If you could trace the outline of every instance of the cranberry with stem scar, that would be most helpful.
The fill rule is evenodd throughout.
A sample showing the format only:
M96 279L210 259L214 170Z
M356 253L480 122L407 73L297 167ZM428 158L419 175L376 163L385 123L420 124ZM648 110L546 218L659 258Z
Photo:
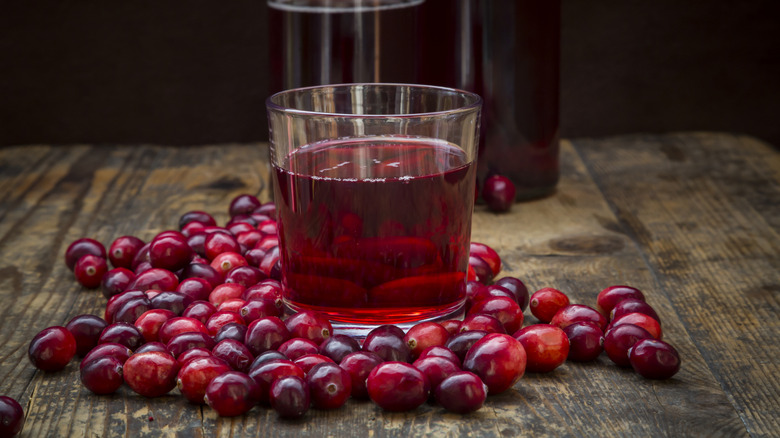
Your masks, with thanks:
M77 280L81 285L87 288L92 289L99 287L104 275L108 270L106 259L95 255L88 254L81 257L76 263L73 270Z
M549 287L545 287L533 293L530 298L530 308L531 312L540 322L549 323L557 312L562 308L570 304L569 297L559 290Z
M65 262L69 269L73 270L78 260L85 255L93 255L105 259L106 257L106 250L102 243L94 239L88 238L80 238L71 243L66 250L65 255Z
M460 331L464 332L476 330L484 331L490 333L507 333L506 330L501 322L493 316L481 314L473 314L465 317L460 327Z
M268 317L253 321L248 327L246 333L244 342L251 352L256 356L268 350L276 350L283 343L292 337L292 335L283 322L277 317Z
M145 243L137 237L133 236L121 236L113 241L110 246L107 255L113 266L117 268L132 268L133 261L140 249L144 247Z
M439 323L430 321L426 321L415 324L408 330L403 339L405 343L409 346L411 352L412 358L417 358L423 350L429 347L439 345L444 345L450 336L449 332Z
M324 362L316 365L309 370L305 379L309 387L312 406L318 409L329 410L338 408L344 405L351 394L352 390L351 386L352 382L350 374L335 363Z
M333 328L330 322L324 314L311 311L301 311L291 316L285 320L285 324L293 337L299 337L309 339L320 345L326 339L330 337L333 332Z
M28 347L28 357L34 367L44 371L58 371L64 369L76 353L77 347L76 340L72 334L64 327L58 326L52 326L44 329L34 336Z

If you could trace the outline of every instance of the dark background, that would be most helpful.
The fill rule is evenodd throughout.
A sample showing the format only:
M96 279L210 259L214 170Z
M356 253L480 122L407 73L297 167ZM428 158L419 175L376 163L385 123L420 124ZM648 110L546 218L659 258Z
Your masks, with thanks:
M268 83L266 12L265 0L195 1L0 1L0 144L131 143L188 144L258 141L266 138L264 106ZM728 131L752 135L780 146L780 1L686 0L563 0L561 64L561 136L566 137L601 136L635 132L659 133L686 130Z

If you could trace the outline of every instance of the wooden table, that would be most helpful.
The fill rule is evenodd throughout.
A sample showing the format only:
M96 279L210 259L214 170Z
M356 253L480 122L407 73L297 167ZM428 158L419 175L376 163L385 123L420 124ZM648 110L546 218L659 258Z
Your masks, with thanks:
M219 419L210 408L191 405L177 394L147 400L124 388L114 396L95 396L80 385L75 359L62 373L38 373L25 358L29 341L41 328L63 324L80 313L101 314L106 301L99 292L80 288L62 260L68 243L84 235L109 243L119 235L132 234L147 240L161 230L174 228L181 213L195 208L212 212L224 224L230 198L245 191L270 200L265 144L233 144L180 148L143 145L109 147L36 145L0 148L0 393L19 399L27 415L23 436L336 436L678 436L778 436L780 432L780 356L778 318L780 287L780 155L768 145L749 137L710 133L684 133L664 136L643 135L562 141L562 179L553 197L515 205L510 214L495 215L478 206L473 223L473 240L493 246L505 260L504 274L520 277L534 290L550 285L568 293L574 302L594 305L597 292L612 284L628 284L641 288L662 319L666 339L677 347L683 358L682 370L670 381L651 381L613 365L604 355L594 364L566 364L551 374L527 374L511 391L489 398L484 409L467 416L448 414L433 404L405 413L385 413L371 403L351 401L336 412L310 411L303 422L283 422L270 410L257 407L244 417ZM527 324L536 321L528 312Z

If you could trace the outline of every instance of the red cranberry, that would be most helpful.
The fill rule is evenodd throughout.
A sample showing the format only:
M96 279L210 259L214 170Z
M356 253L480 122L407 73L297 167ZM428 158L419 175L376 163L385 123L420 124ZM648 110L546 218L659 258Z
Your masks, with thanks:
M210 336L215 336L224 325L232 323L245 324L245 322L242 317L238 313L231 311L219 311L219 310L210 316L206 323L206 327Z
M311 311L301 311L291 316L285 320L285 324L293 337L300 337L309 339L313 341L318 345L331 336L333 329L331 323L324 314Z
M178 285L178 279L174 273L168 270L160 268L153 268L136 275L135 279L127 289L131 289L145 291L151 289L163 291L175 291Z
M484 243L470 242L470 255L479 257L489 265L493 278L501 272L502 264L499 254L492 248Z
M521 328L524 318L522 310L517 302L511 299L504 297L494 297L475 303L469 310L468 315L479 314L484 314L492 316L498 319L503 325L507 333L513 333Z
M275 301L268 299L256 299L247 302L239 309L239 313L246 323L250 323L254 320L271 316L281 317L283 313L282 301L280 300Z
M336 409L344 405L349 397L352 391L351 385L352 381L349 373L334 363L319 363L310 369L305 379L309 387L312 406L318 409L327 410Z
M251 248L244 252L244 256L250 266L255 267L259 267L266 254L266 250L258 248Z
M570 341L570 346L568 360L583 362L595 360L603 351L602 344L603 333L597 324L587 321L582 321L568 325L563 329Z
M471 330L473 331L462 332L450 337L445 345L445 347L453 352L458 358L461 363L472 346L479 340L487 335L487 332L479 330Z
M500 175L493 175L484 180L482 191L482 196L490 210L496 212L504 212L509 211L515 200L516 193L516 189L512 181L507 177Z
M237 236L241 233L249 231L255 231L262 235L262 234L254 228L257 223L249 216L243 216L239 218L234 218L230 220L226 226L227 230L234 236Z
M278 351L283 354L291 360L294 360L302 356L309 354L317 354L319 350L318 344L306 338L295 337L286 341L279 346Z
M133 353L130 349L123 345L116 343L103 343L105 344L100 344L95 347L88 353L82 359L80 366L81 367L93 360L100 357L113 357L117 359L123 364Z
M526 327L513 334L513 337L519 341L523 346L526 352L527 359L526 366L526 371L531 372L546 373L554 370L565 362L569 353L570 347L570 342L564 331L558 327L547 324L535 324Z
M649 316L657 321L661 321L655 310L648 304L644 301L637 299L628 298L621 301L612 309L611 318L613 321L621 317L630 313L641 313Z
M159 339L158 333L161 325L166 321L177 316L172 311L165 309L152 309L147 311L137 318L134 325L146 342L158 341Z
M472 314L465 317L460 327L460 331L463 332L476 330L483 331L490 333L507 333L502 323L493 316L481 314Z
M619 285L617 286L611 286L604 289L597 295L597 308L605 315L609 315L616 304L625 299L630 298L645 301L644 295L640 290L630 286L625 286Z
M243 324L235 323L228 323L221 327L215 336L215 341L219 342L226 339L232 339L242 343L244 342L247 326Z
M123 369L123 374L125 382L134 392L146 397L155 397L164 395L171 391L176 385L176 377L179 369L179 365L175 358L170 354L158 352L146 352L133 355L125 361Z
M107 255L113 266L117 268L123 268L132 269L133 261L140 249L144 247L145 243L140 239L134 236L121 236L113 241L109 248Z
M245 288L253 286L266 278L265 274L256 267L252 266L240 266L229 271L225 278L225 283L236 283L241 285Z
M230 270L240 266L247 266L248 263L244 257L238 252L223 252L215 257L212 261L210 265L213 268L224 278ZM264 272L267 276L268 272Z
M239 311L247 302L239 298L231 298L221 303L217 308L218 311L227 311L235 313L240 316Z
M570 304L569 297L559 290L549 287L545 287L533 293L530 298L530 311L540 322L549 323L557 312L562 308Z
M137 251L132 263L131 268L137 274L139 273L138 268L141 264L145 263L149 263L149 250L151 242L147 243Z
M609 327L616 327L623 324L632 324L641 327L646 330L656 339L661 340L663 333L659 322L646 314L640 313L630 313L613 320Z
M206 226L216 226L216 222L214 218L208 213L203 211L195 210L184 213L180 218L178 224L180 229L184 228L188 223L194 222L198 222Z
M236 240L240 246L247 248L253 249L256 244L261 240L264 235L259 230L253 229L241 231L236 234Z
M229 208L229 216L234 217L240 214L247 214L255 212L262 205L256 196L249 194L242 194L235 197L231 202Z
M208 335L201 332L184 332L176 335L171 338L166 345L167 350L176 358L184 352L194 348L202 348L210 350L214 348L215 344L214 340Z
M253 249L259 249L264 251L267 253L272 249L278 247L279 243L278 235L265 235L260 241L259 240Z
M170 230L163 232L154 237L150 244L149 251L150 262L154 268L160 268L172 271L176 271L185 268L190 262L193 256L193 252L185 236L179 232Z
M275 380L271 385L269 395L271 405L281 418L290 419L297 419L303 417L309 409L310 401L310 390L308 385L304 379L296 376L287 376Z
M371 371L366 380L367 391L371 400L385 410L395 412L414 410L425 402L429 398L430 385L425 374L408 363L392 361L379 364Z
M268 215L271 219L275 219L277 216L275 203L271 202L267 202L254 209L253 213Z
M271 219L272 220L266 220L258 223L256 229L262 233L262 234L267 235L276 236L278 233L278 226L276 221Z
M221 359L228 363L232 369L246 373L249 371L250 366L254 360L254 357L245 345L238 341L230 339L225 339L216 344L212 349L212 354L216 357Z
M439 323L449 332L450 336L452 336L460 332L460 327L462 320L452 319L450 320L446 320Z
M210 407L216 411L218 415L223 417L243 415L251 409L257 402L258 389L257 385L250 377L243 373L235 371L229 371L216 377L207 385L204 400Z
M589 306L578 304L571 304L562 308L555 314L550 322L550 324L563 328L572 323L580 321L590 321L596 323L602 330L606 329L608 322L605 316Z
M642 339L637 342L629 349L628 354L630 363L634 370L642 376L649 379L668 379L675 375L679 370L681 362L679 354L674 347L667 343L656 339Z
M185 268L181 273L182 279L193 278L201 278L205 280L210 284L212 288L217 286L223 282L223 276L208 264L204 263L193 262Z
M138 296L140 297L133 298L124 303L119 307L117 308L116 312L113 316L113 323L119 322L134 323L142 314L151 309L151 301L145 296Z
M350 374L352 381L352 397L361 400L366 400L369 398L366 386L366 379L372 370L383 361L377 354L364 351L357 351L347 355L340 361L339 366L345 370Z
M276 359L280 359L289 361L289 359L284 355L276 350L269 350L264 352L257 356L250 367L250 371L257 368L263 363Z
M199 357L193 358L183 364L177 374L177 380L176 385L183 396L190 402L196 404L205 404L204 398L208 384L216 377L232 370L223 360L210 356L208 357Z
M108 325L106 321L97 316L89 314L82 314L73 318L67 323L65 327L73 336L76 342L76 354L82 357L86 355L89 351L97 345L100 334Z
M316 365L322 363L335 363L332 359L326 356L316 353L311 354L307 354L294 359L294 363L302 369L305 374L308 374L311 369Z
M193 241L199 241L192 238L195 236L202 236L205 241L205 230L206 226L202 223L193 221L188 223L180 228L181 233L187 238L187 241L190 246L196 253L200 254L204 253L198 242L193 246ZM194 247L199 246L198 248Z
M143 344L144 340L141 334L135 326L129 323L120 321L109 325L101 332L98 342L99 344L106 343L118 343L127 347L132 350L135 350Z
M144 292L136 290L128 290L112 297L109 299L104 312L104 320L109 324L114 322L114 316L124 305L133 300L140 299L149 301Z
M609 358L616 364L622 367L627 367L631 365L628 356L628 350L641 339L653 339L652 335L644 329L638 326L631 324L623 324L612 328L606 332L603 342L603 348Z
M481 285L481 287L477 289L469 296L467 294L466 312L476 303L490 298L499 297L504 297L516 301L516 296L508 289L495 285Z
M80 367L80 378L83 385L93 393L102 395L115 393L123 383L123 363L115 357L107 356L94 359Z
M103 276L108 270L106 259L94 255L88 254L81 257L76 263L73 270L77 280L81 285L87 288L92 289L99 287Z
M275 350L283 343L292 337L290 332L282 321L277 317L268 317L253 321L248 327L245 338L245 344L254 355L256 356L268 350Z
M423 351L420 355L418 359L429 357L442 357L456 363L460 368L461 364L461 360L453 351L446 347L442 346L432 346Z
M487 335L476 342L468 352L463 362L463 369L475 373L487 385L489 394L498 394L512 387L524 374L527 360L525 351L521 343L511 336L503 334L494 333Z
M272 359L256 365L257 359L250 368L249 376L253 378L259 387L259 402L265 405L269 404L269 395L270 385L277 379L286 376L296 376L301 378L305 378L305 374L303 370L291 361L284 359Z
M150 342L147 342L137 349L134 353L138 354L143 352L154 351L160 352L169 353L169 352L165 345L158 341L154 341Z
M135 280L135 273L128 269L121 267L110 270L104 274L101 280L101 290L104 297L108 299L128 289L129 285Z
M435 390L444 379L457 372L461 371L460 365L444 357L432 356L428 356L428 357L417 359L412 365L425 374L430 384L431 389Z
M29 359L34 366L39 369L45 371L58 371L64 369L76 353L77 346L75 337L64 327L58 326L53 326L45 329L36 334L29 345L28 352Z
M177 334L188 332L200 332L207 335L209 334L208 330L205 325L196 319L185 317L174 317L164 322L160 327L158 333L159 341L166 344Z
M491 282L493 278L493 274L491 269L487 262L481 258L477 256L471 256L470 255L468 265L474 272L476 276L476 281L483 284L487 285Z
M282 300L282 287L280 282L272 279L266 279L253 286L247 287L241 297L241 298L247 301L252 301L258 299L269 299L273 301Z
M528 289L522 281L514 277L504 277L495 281L494 285L503 287L511 291L515 296L515 298L523 311L527 309L530 301Z
M7 437L12 437L17 435L23 428L25 421L24 412L20 404L13 398L5 396L0 396L0 436Z
M188 278L181 281L175 291L188 296L194 301L207 301L210 293L213 289L212 285L205 279L196 277Z
M71 243L66 250L65 255L65 262L69 269L73 270L78 260L85 255L91 255L106 259L106 251L104 246L97 240L89 238L80 238Z
M279 267L281 254L278 246L269 249L258 267L265 275L271 278L278 278L275 272Z
M436 388L434 392L435 398L441 406L450 412L461 414L465 414L476 411L482 407L487 397L488 388L476 374L466 371L459 371L444 379Z
M205 348L197 347L186 351L181 354L176 358L182 368L187 365L191 361L200 358L208 357L209 358L215 358L211 351ZM165 349L166 353L168 351L166 347ZM162 343L157 342L158 345ZM180 371L181 374L181 368Z
M158 309L166 309L171 311L177 315L181 315L186 308L192 303L193 299L187 295L178 292L170 291L162 291L150 300L153 308Z
M349 354L355 352L360 351L361 347L358 341L350 336L343 334L334 334L320 344L318 353L331 358L334 362L339 363Z
M204 251L205 257L209 260L213 260L220 254L229 252L238 253L240 252L240 245L233 235L221 233L210 233L205 236L204 245Z
M217 312L217 308L212 304L207 301L197 300L199 301L194 301L183 311L181 316L195 319L205 324L212 315Z
M436 322L428 321L426 322L421 322L411 327L404 336L404 341L409 347L411 352L412 358L416 358L427 348L433 346L443 346L450 337L449 331L440 324Z
M390 361L411 362L412 356L408 343L404 342L403 337L388 330L382 330L378 331L374 330L368 334L363 343L362 350L372 352L377 354L385 361Z

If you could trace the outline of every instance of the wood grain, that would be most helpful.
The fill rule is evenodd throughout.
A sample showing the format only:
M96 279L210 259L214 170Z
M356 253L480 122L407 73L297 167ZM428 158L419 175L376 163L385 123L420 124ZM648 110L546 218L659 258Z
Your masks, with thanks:
M338 436L402 437L411 436L777 436L779 408L777 325L780 260L780 157L757 140L732 135L704 133L563 141L561 151L563 178L554 196L516 205L510 213L498 215L476 208L471 239L493 246L503 257L505 275L518 276L533 290L550 285L566 292L576 302L593 305L600 289L613 284L631 284L643 290L662 318L665 339L677 346L683 358L683 369L670 381L654 382L614 366L603 356L591 364L567 364L550 374L528 374L507 393L490 397L484 409L466 416L447 414L439 406L427 404L410 413L385 413L371 403L354 401L338 411L311 411L303 421L280 421L272 411L258 407L240 418L219 418L210 408L191 405L177 394L148 400L124 388L111 397L95 397L80 385L76 360L60 373L35 372L25 357L30 338L45 326L62 325L79 313L101 314L106 301L99 292L79 288L62 260L67 245L77 237L89 236L107 243L126 233L149 239L157 232L175 227L181 213L195 208L212 212L224 224L230 199L245 191L270 201L265 144L239 144L176 148L148 145L107 147L35 145L0 149L0 317L0 392L21 401L28 419L22 436L169 436L173 437ZM527 313L526 324L537 322Z

